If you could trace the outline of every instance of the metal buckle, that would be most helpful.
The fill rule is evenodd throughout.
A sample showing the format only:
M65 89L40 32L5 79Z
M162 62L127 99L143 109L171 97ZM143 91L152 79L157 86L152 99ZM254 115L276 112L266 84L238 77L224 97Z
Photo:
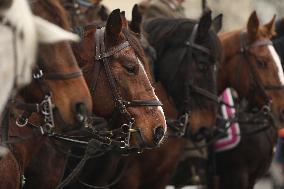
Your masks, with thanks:
M131 128L128 130L130 133L134 133L139 131L139 130Z
M27 117L24 121L25 122L21 122L20 119L20 117L18 117L16 121L16 125L19 127L23 127L27 125L28 121Z
M180 124L181 122L180 126L182 127L185 127L188 123L189 119L189 115L190 114L187 113L183 114L179 119Z
M123 124L121 127L123 135L124 134L128 134L130 130L130 126L126 124Z
M52 107L53 109L53 105L51 101L51 96L46 95L45 98L46 99L41 102L41 112L44 116L44 120L45 124L44 122L45 127L52 128L55 126L54 121L53 112Z
M43 77L43 72L40 68L37 72L33 73L33 78L35 79L39 79Z
M120 141L120 149L124 149L128 146L125 141Z
M105 137L106 143L105 144L107 145L111 145L112 141L111 138L107 137Z
M261 110L266 116L270 111L271 113L271 109L269 105L264 105L261 109Z

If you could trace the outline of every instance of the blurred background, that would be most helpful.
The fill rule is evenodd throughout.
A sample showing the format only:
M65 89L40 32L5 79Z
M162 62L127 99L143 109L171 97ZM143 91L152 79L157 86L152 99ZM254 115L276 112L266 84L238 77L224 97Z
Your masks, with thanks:
M279 19L284 16L284 0L239 0L235 1L229 0L207 0L208 6L213 10L214 16L220 13L224 13L223 27L223 31L225 31L238 28L242 26L244 27L248 18L250 14L253 10L257 10L258 15L263 22L268 22L275 13ZM111 10L116 9L114 8L119 8L126 11L127 18L130 18L132 8L135 3L139 3L141 0L103 0L103 4L104 4ZM202 0L185 0L184 5L186 9L186 15L190 18L197 18L201 15Z

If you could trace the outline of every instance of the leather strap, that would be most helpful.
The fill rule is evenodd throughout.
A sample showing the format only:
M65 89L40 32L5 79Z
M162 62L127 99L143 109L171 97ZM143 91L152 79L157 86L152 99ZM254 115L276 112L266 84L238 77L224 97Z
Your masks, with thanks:
M67 73L44 73L43 77L45 78L43 79L50 80L66 80L75 78L80 77L83 75L81 70L79 71Z
M164 105L159 101L155 100L133 100L131 101L123 101L125 106L128 107L143 106L160 106Z
M112 56L118 52L124 49L129 47L130 45L128 41L125 41L125 42L113 48L107 52L104 52L106 51L99 53L101 54L97 54L95 58L97 59L95 60L99 60L110 57L111 56Z
M210 51L207 47L206 49L205 47L195 43L194 40L195 42L198 26L198 25L197 23L194 27L192 32L189 38L185 43L185 45L186 45L199 50L206 53L206 54L211 55Z

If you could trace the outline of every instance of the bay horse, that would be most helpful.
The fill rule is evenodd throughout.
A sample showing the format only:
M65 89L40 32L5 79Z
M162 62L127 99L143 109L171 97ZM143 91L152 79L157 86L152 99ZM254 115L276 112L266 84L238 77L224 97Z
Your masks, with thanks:
M38 43L52 43L64 40L74 40L79 38L75 35L65 31L58 27L38 17L33 15L26 0L15 0L13 1L4 1L0 3L7 3L8 8L0 12L1 22L0 28L1 36L1 55L0 84L2 87L0 94L0 111L1 113L9 97L10 98L14 95L16 91L31 81L32 73L31 73L36 59Z
M167 140L157 149L149 150L134 156L125 157L128 166L118 184L112 187L116 189L125 188L140 189L144 188L151 189L163 189L170 183L171 178L182 152L187 137L193 137L200 131L206 128L210 131L213 127L215 123L217 104L215 100L216 88L215 71L216 61L220 61L221 55L221 45L215 31L212 29L216 23L211 19L211 11L207 10L201 17L199 21L187 19L171 19L159 18L146 23L144 28L150 44L154 47L157 53L157 60L154 61L153 72L157 80L156 89L158 96L162 101L165 106L165 112L169 129ZM189 113L190 117L186 117L187 113Z
M46 139L48 134L65 132L73 130L83 126L88 113L92 112L92 102L90 93L81 71L77 64L68 41L58 42L58 43L39 46L38 57L38 62L33 75L33 80L31 84L19 91L17 98L8 108L8 113L4 117L1 126L1 137L2 145L9 147L9 153L0 160L0 188L15 189L21 188L24 181L23 173L34 155L40 149L41 145ZM66 29L70 27L63 16L61 7L56 0L45 1L45 0L30 2L34 13Z
M264 120L269 127L264 129L261 122L243 122L240 118L241 139L240 144L236 147L227 151L215 153L217 174L220 178L220 189L227 188L252 189L258 179L266 173L269 167L273 157L273 149L276 141L277 133L277 128L282 127L284 122L283 115L284 101L283 97L284 93L283 89L284 79L283 72L280 60L270 40L274 34L275 15L271 21L264 25L260 25L255 10L248 19L246 31L242 30L236 30L220 34L220 38L224 49L225 58L218 68L218 93L220 94L225 88L230 87L236 90L240 99L245 99L248 104L244 112L244 118L250 120L249 116L253 115L255 120ZM245 133L254 133L247 135Z
M153 148L160 144L166 131L166 127L164 115L157 97L155 94L149 79L150 75L147 68L145 70L146 62L142 48L136 35L127 29L127 24L124 15L117 9L111 13L104 29L99 29L92 25L84 27L84 34L81 41L78 45L74 45L74 50L76 57L84 71L84 75L91 91L94 105L93 112L95 115L104 117L107 121L119 117L118 121L110 122L109 127L114 128L121 125L121 121L127 121L128 116L124 112L120 112L120 104L116 101L118 100L111 82L115 84L123 99L131 103L125 104L127 108L126 110L135 120L130 135L130 147L142 148ZM54 188L58 185L64 169L54 175L54 166L49 164L43 167L33 166L28 172L30 180L36 176L36 180L27 183L26 188L36 188L40 186L44 188ZM101 164L97 159L88 162L81 172L80 176L86 173L86 169L92 169L92 174L88 175L96 179L100 178L104 175L111 178L111 175L105 175L104 170L120 158L115 155L106 154L103 158L105 163ZM34 165L38 165L41 162L52 162L60 156L64 159L64 155L52 148L44 148L34 161ZM103 41L103 36L108 53L102 54L97 47L101 42L97 40ZM105 62L100 62L99 55L110 57L108 59L111 73L105 66ZM99 171L92 164L93 162L102 167ZM46 172L53 175L49 178L43 176ZM71 182L69 187L81 187ZM54 155L49 157L47 161L45 154L50 153ZM99 32L105 32L102 36ZM114 82L110 77L114 77Z

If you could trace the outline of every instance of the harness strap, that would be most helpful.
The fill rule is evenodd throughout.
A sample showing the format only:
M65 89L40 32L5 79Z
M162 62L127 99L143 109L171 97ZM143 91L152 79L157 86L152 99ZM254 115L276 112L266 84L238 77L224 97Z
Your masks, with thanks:
M47 80L67 80L79 77L83 75L81 70L79 71L67 73L46 73L44 74L44 78Z
M252 47L250 46L252 45L247 45L245 38L245 32L241 32L240 36L241 42L241 53L244 55L245 59L248 63L249 68L250 72L251 73L253 77L252 78L257 86L258 86L260 90L264 97L265 102L266 104L270 104L270 99L267 95L265 91L265 87L264 86L261 82L261 80L259 76L256 72L251 62L250 60L249 62L249 56L253 54L251 54L249 53L248 48ZM265 42L269 42L266 40L262 40L264 41L261 41L253 43L253 45L255 48L257 44L265 45Z
M193 88L193 90L191 91L199 94L203 96L204 97L205 97L214 102L219 103L219 101L217 95L214 94L206 90L196 86L192 85L190 86L192 90Z
M185 45L192 47L206 53L206 54L211 55L210 52L210 50L209 49L202 46L198 44L197 44L194 42L195 40L198 28L198 24L195 24L192 32L189 38L185 43Z
M125 105L122 104L123 100L117 87L115 83L115 79L113 74L112 73L111 68L109 64L108 57L104 57L106 58L99 59L102 61L109 83L112 92L113 98L114 96L115 103L121 113L125 115L129 122L130 120L131 122L131 116L127 110L126 109ZM100 52L97 52L103 55L105 54L112 55L114 55L113 54L106 52L106 48L104 40L105 34L105 30L103 29L99 29L96 31L99 39L98 43L100 44ZM111 51L109 52L115 53L113 52L118 52L123 49L119 45ZM123 46L125 49L124 45Z
M28 112L38 112L36 113L40 112L40 104L36 103L26 103L22 101L15 99L13 102L13 106L14 104L15 108L22 110L24 110Z
M123 163L122 166L120 166L117 172L118 173L119 173L114 180L109 183L109 184L102 186L97 186L89 184L83 181L79 178L78 177L78 182L88 188L95 189L107 189L113 186L119 182L124 175L125 172L128 166L128 163Z
M119 45L108 51L107 52L103 51L101 53L96 55L95 58L97 60L99 60L110 57L111 56L124 49L129 47L130 45L128 41L125 41L125 42ZM104 46L103 44L102 47Z
M67 178L62 181L55 189L62 189L66 186L72 181L73 181L75 177L77 177L82 169L86 162L89 158L89 156L86 152L84 156L81 160L73 170L67 177Z
M123 101L123 104L127 107L143 106L160 106L164 105L159 101L155 100L133 100L131 101Z

